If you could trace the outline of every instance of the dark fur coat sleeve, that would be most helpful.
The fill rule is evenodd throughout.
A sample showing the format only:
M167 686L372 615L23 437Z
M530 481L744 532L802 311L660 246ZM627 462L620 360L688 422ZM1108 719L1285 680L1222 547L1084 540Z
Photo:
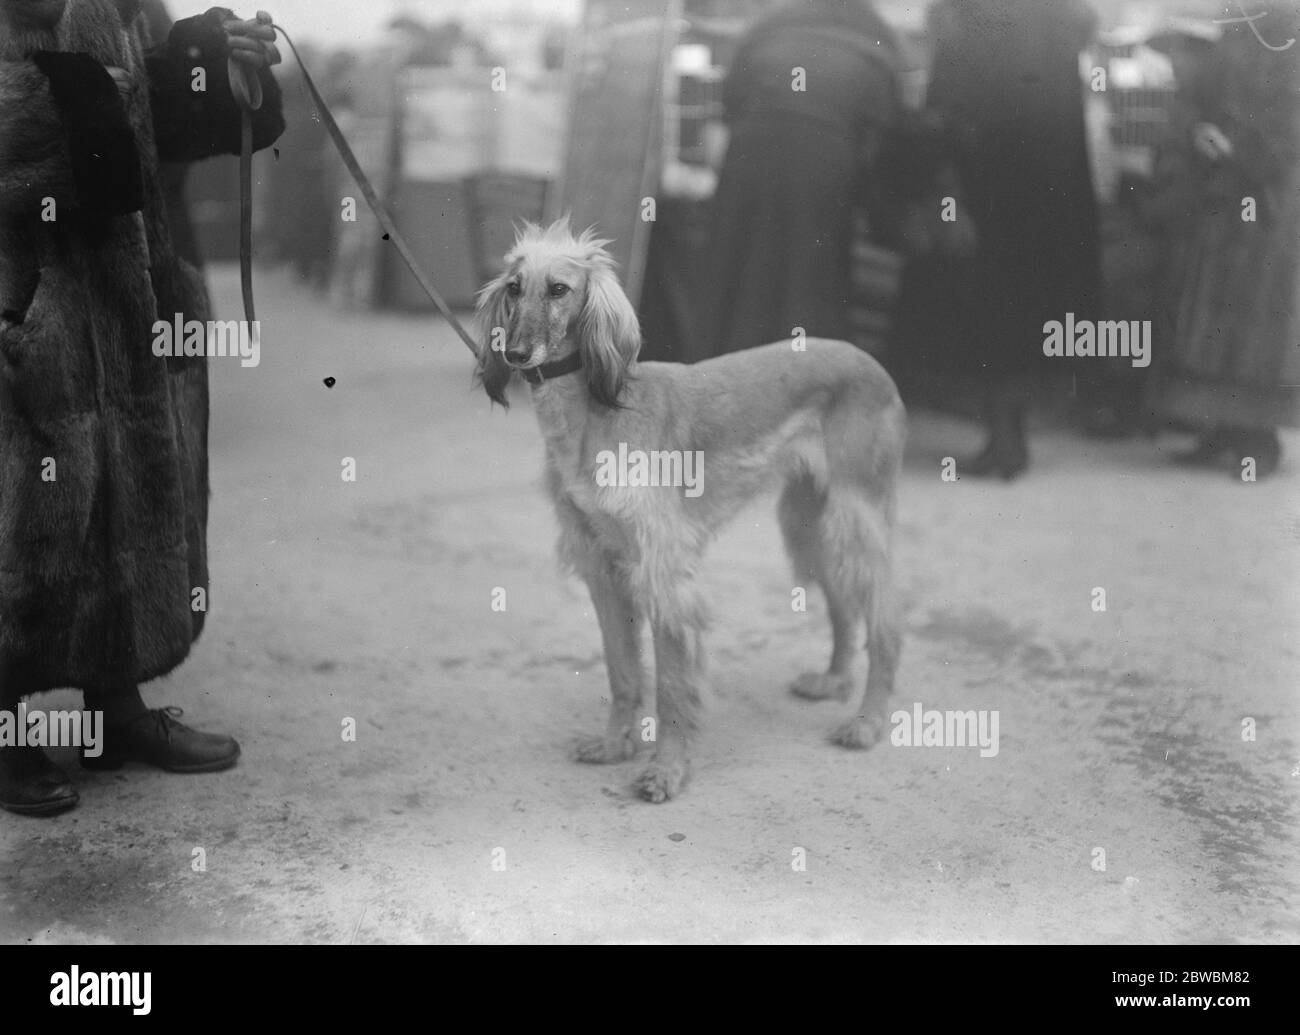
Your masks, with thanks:
M29 207L33 210L51 197L59 207L122 214L140 209L142 189L139 156L123 104L108 71L86 55L37 51L30 61L0 62L0 207L10 213Z
M235 17L228 9L212 8L206 14L176 22L165 44L146 55L157 148L161 161L193 161L221 154L237 154L240 148L239 111L231 93L227 65L226 37L221 22ZM253 114L253 142L255 151L270 146L284 130L279 86L269 68L259 71L263 92L263 106ZM204 68L205 90L195 91L195 68Z

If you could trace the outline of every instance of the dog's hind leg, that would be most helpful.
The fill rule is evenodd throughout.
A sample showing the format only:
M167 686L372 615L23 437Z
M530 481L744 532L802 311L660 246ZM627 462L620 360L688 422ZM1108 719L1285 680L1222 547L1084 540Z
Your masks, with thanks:
M794 695L809 700L848 700L853 688L853 664L858 650L856 641L863 623L864 607L861 588L853 585L851 569L845 568L836 557L835 540L845 537L837 534L833 524L842 516L828 510L829 500L807 475L788 484L780 500L778 513L786 548L792 562L796 579L806 588L814 583L820 585L825 596L832 629L832 653L828 671L803 673L789 688Z
M894 597L888 555L880 557L872 571L867 626L868 635L867 644L869 669L865 692L855 715L838 726L831 733L830 741L841 746L860 749L872 746L884 735L888 724L888 699L893 694L895 675L901 654L902 638L900 617Z
M705 670L702 638L707 616L702 597L691 576L684 575L662 579L650 618L655 650L657 722L655 756L637 777L634 786L643 799L658 803L675 796L685 783L689 764L689 745L699 725Z
M638 722L641 716L646 683L641 644L645 617L638 612L631 592L605 559L592 563L585 576L601 630L611 694L611 706L607 729L603 735L585 738L576 747L575 756L578 761L588 763L611 763L625 760L635 755Z

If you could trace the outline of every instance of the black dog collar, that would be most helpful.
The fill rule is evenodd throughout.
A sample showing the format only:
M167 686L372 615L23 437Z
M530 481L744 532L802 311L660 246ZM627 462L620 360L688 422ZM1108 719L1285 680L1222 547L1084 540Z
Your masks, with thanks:
M580 352L576 351L562 359L529 368L523 368L519 371L526 380L533 385L540 385L546 380L551 379L578 371L582 365Z

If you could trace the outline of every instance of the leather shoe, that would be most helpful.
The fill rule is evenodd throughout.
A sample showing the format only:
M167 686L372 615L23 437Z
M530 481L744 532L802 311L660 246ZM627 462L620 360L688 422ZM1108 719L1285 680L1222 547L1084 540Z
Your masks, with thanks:
M142 762L174 773L199 773L223 770L234 765L240 754L239 744L232 737L199 732L176 720L184 711L179 707L170 706L159 709L152 709L122 724L105 728L102 753L97 757L88 757L83 748L81 764L84 768L95 770L119 769L126 761Z
M52 815L72 808L79 802L79 795L66 773L47 757L41 747L25 746L0 746L0 807L18 814L38 816Z

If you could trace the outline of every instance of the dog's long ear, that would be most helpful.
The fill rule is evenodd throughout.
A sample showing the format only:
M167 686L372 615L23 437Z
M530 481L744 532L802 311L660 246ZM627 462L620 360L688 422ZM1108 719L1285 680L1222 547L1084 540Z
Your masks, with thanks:
M589 273L584 306L579 318L579 338L591 396L606 406L616 408L630 369L641 347L641 334L637 315L616 277L613 262L601 247L590 256Z
M514 270L509 265L479 291L476 309L476 325L480 347L475 375L491 400L505 407L509 407L506 388L514 372L504 360L504 350L512 330L512 318L507 306L507 284Z

